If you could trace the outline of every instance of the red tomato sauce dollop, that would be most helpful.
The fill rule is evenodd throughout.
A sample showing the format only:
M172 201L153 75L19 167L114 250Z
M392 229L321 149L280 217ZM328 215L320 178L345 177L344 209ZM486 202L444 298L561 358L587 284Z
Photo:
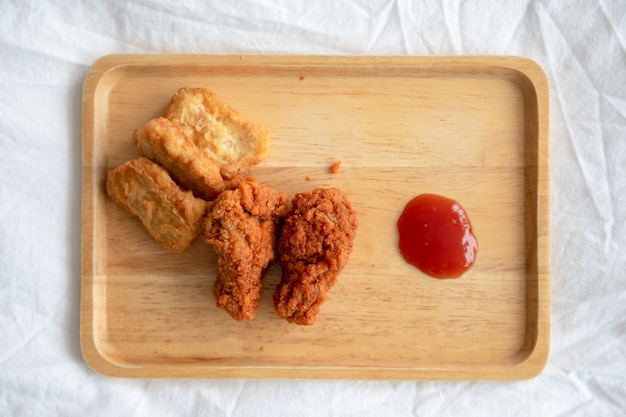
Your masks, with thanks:
M477 240L473 232L469 217L459 203L449 198L433 194L422 194L412 199L406 206L398 221L398 226L400 238L399 244L401 252L407 262L415 266L425 273L436 278L457 278L471 268L475 261L478 248Z

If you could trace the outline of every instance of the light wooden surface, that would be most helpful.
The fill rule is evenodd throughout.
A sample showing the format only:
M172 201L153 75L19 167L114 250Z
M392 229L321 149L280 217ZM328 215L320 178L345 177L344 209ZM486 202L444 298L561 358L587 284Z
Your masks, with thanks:
M519 379L537 376L546 362L549 346L549 209L548 88L545 75L533 61L512 57L325 57L117 55L98 59L88 74L84 86L82 240L81 345L86 362L97 371L108 375L135 377L406 379ZM161 113L178 87L206 86L246 117L266 127L272 138L270 157L252 172L259 180L289 194L318 187L334 186L343 189L358 212L360 223L351 260L328 297L314 326L302 327L283 322L275 313L270 299L281 272L278 266L270 268L256 319L250 322L236 322L216 307L212 292L216 261L214 251L199 240L184 254L168 254L150 239L140 223L115 206L104 194L105 172L138 154L131 141L132 130ZM475 266L459 280L435 280L404 262L398 248L397 219L405 204L419 193L438 193L458 200L468 212L480 245ZM340 173L331 174L328 167L337 160L342 161Z

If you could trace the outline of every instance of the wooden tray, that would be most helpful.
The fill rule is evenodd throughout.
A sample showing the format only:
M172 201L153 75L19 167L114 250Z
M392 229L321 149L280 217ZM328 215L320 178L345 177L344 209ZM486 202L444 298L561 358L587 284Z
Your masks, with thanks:
M549 203L548 84L540 67L528 59L512 57L372 57L116 55L98 59L89 72L84 83L82 237L81 343L85 360L94 370L111 376L138 377L389 379L521 379L536 376L543 368L549 351ZM105 172L138 154L131 141L132 130L162 113L173 94L182 86L205 86L249 119L266 127L273 140L270 156L252 172L259 179L292 196L297 192L329 185L343 189L359 213L360 223L351 260L327 298L315 325L307 328L286 323L274 313L271 297L281 269L273 265L265 279L261 305L253 322L236 322L216 307L212 292L216 260L213 250L198 240L185 254L168 254L149 238L142 225L118 208L104 195ZM397 218L411 197L428 191L457 199L468 211L479 241L478 259L472 270L458 280L433 280L405 262L397 247ZM342 160L340 173L331 174L328 166Z

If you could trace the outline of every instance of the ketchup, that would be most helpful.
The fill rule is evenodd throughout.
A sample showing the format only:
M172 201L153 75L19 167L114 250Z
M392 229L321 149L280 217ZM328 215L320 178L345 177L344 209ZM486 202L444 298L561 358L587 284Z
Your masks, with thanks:
M436 278L457 278L471 268L475 261L478 245L468 216L459 203L449 198L432 194L422 194L412 199L406 206L398 221L398 226L400 237L399 242L400 250L407 262L415 266L425 273Z

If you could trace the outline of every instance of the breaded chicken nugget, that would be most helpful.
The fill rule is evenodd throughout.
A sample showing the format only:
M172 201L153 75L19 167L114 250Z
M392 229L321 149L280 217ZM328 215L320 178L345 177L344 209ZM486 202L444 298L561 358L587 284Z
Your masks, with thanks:
M356 212L345 195L337 188L311 190L297 194L292 201L292 210L286 217L279 240L277 249L282 269L282 276L273 296L274 305L279 316L290 322L303 325L313 324L325 299L327 293L335 283L338 275L347 263L351 252L358 224Z
M132 215L138 217L143 223L151 237L169 251L177 253L181 252L188 248L199 232L202 219L206 212L207 204L204 200L194 197L190 191L183 191L171 178L165 169L145 157L140 157L129 161L110 171L107 176L106 183L106 190L111 199L119 206Z
M213 245L218 255L217 277L213 289L217 306L223 309L236 320L253 320L260 301L262 286L262 278L269 264L276 259L275 251L276 241L279 224L287 209L287 199L284 193L276 191L267 185L257 183L251 178L234 185L234 189L224 191L213 203L203 224L202 236L208 244Z
M181 88L173 97L163 116L180 125L187 137L208 154L219 165L222 176L226 179L230 179L239 174L245 174L269 155L270 139L265 129L245 119L236 111L221 101L209 90L202 88Z
M190 139L186 137L181 128L166 118L157 118L149 121L143 126L135 130L133 134L133 140L135 145L143 155L157 162L166 168L174 180L182 187L193 192L195 196L207 200L211 200L224 190L224 182L217 164L204 152L193 143Z

